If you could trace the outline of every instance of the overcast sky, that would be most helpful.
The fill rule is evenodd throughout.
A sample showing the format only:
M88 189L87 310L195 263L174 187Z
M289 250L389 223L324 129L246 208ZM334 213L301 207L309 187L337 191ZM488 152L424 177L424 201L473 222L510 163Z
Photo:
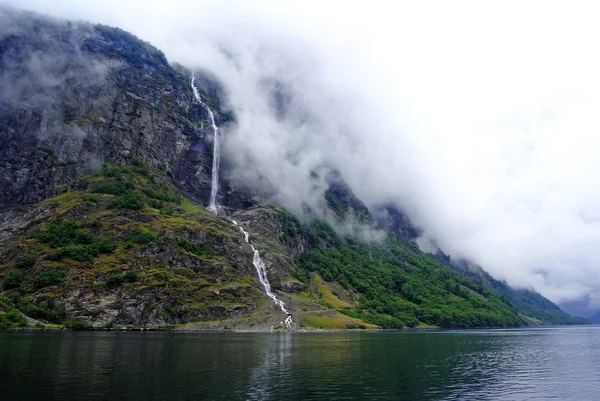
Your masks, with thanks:
M308 173L325 165L337 169L368 206L395 201L445 252L477 262L496 277L517 286L534 288L557 303L588 296L595 307L600 307L600 156L600 43L600 10L594 2L503 1L439 2L229 1L158 1L0 0L8 4L62 17L106 23L124 28L164 50L168 58L190 67L211 69L222 81L240 125L225 138L224 156L233 160L239 176L251 181L262 175L279 189L275 198L293 210L314 197ZM269 93L276 86L287 96L287 113L276 114Z

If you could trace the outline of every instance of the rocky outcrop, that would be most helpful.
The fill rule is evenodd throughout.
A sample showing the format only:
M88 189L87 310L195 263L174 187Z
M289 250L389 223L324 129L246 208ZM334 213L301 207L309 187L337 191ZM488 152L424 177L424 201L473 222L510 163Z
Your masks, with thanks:
M212 157L212 132L207 122L208 112L194 100L188 77L172 68L158 49L119 29L96 25L52 21L37 15L4 10L3 20L11 28L0 31L0 139L4 145L0 148L0 208L35 203L57 193L60 186L107 162L116 163L137 161L167 171L174 183L190 198L205 204L209 194ZM219 103L214 94L202 93L208 102L219 119Z

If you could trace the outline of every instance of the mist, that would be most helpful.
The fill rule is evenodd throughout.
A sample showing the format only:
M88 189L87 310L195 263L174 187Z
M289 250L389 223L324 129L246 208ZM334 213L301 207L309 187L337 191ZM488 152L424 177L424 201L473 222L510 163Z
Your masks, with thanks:
M307 206L318 208L328 172L337 171L369 209L386 202L398 205L423 232L419 243L428 248L433 242L454 258L467 258L513 286L534 289L556 302L587 298L591 307L600 307L600 187L595 173L600 170L599 146L600 58L594 50L599 33L594 3L553 5L542 2L456 2L452 4L403 2L357 5L346 2L204 1L49 1L21 0L2 3L70 19L81 19L122 27L163 50L170 61L214 73L223 85L227 103L236 114L237 125L225 133L222 157L232 164L232 177L241 183L266 187L274 200L299 213Z

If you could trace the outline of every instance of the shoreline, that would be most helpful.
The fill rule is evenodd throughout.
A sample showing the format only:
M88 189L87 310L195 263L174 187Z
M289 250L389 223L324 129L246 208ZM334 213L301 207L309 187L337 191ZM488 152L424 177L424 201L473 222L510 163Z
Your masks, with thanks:
M225 330L213 329L181 329L174 327L165 326L161 327L132 327L110 328L101 328L75 329L60 327L32 327L10 328L0 329L0 333L3 332L169 332L187 334L216 334L220 333L227 334L282 334L286 333L297 334L351 333L371 333L394 332L421 332L444 331L444 332L455 331L490 330L506 330L560 327L589 326L594 326L593 325L552 325L530 326L508 327L480 327L458 328L425 327L415 328L389 329L306 329L291 332L283 330L272 331L262 330L235 330L229 329Z

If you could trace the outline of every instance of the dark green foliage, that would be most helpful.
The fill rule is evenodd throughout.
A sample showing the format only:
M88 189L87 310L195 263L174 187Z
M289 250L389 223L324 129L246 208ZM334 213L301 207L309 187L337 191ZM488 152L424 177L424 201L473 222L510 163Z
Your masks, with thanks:
M15 267L19 268L26 269L34 267L37 260L37 256L30 253L26 253L26 254L15 260Z
M457 270L483 287L485 291L492 292L511 305L520 313L526 316L540 321L544 324L588 324L591 322L587 319L571 316L562 310L555 304L538 293L529 290L519 289L514 289L504 282L496 280L490 275L478 266L472 266L462 263L455 263L446 255L441 255L437 254L435 258Z
M85 194L84 193L81 197L81 199L85 202L89 202L95 204L97 203L98 199L95 197L91 195Z
M69 329L76 331L91 330L92 326L89 322L79 319L69 319L69 320L65 322L64 326Z
M9 313L4 312L0 312L0 329L5 329L19 327L26 327L27 325L25 318L17 310L13 309L8 312Z
M74 260L83 262L86 261L91 262L95 256L99 254L93 248L85 246L79 245L69 245L64 247L63 247L52 253L47 256L47 259L54 261L59 261L65 258L70 258Z
M101 176L109 178L116 178L117 180L121 180L123 175L128 173L128 171L126 167L122 166L104 166L101 170L97 171L94 175L99 176Z
M61 282L66 278L67 274L65 271L53 270L44 270L35 275L33 279L33 286L37 289L57 284Z
M545 324L590 324L589 319L571 316L563 311L556 305L539 294L531 291L523 290L515 290L503 283L493 280L491 290L498 294L505 300L514 306L520 312L527 316L541 320Z
M116 195L121 195L125 194L130 191L131 191L132 187L131 183L120 181L114 182L104 182L96 184L90 189L90 192L95 193L100 193Z
M55 252L48 255L47 258L50 260L58 261L64 258L70 258L74 260L83 262L85 261L90 262L101 253L111 253L116 247L113 241L105 238L95 237L92 243L88 246L80 245L69 245L59 249Z
M45 320L52 323L61 324L66 317L66 312L64 304L51 300L43 301L37 303L20 306L20 309L28 316L33 318Z
M292 215L280 210L278 213L282 223L282 228L286 238L294 238L305 233L305 229L302 225L297 218Z
M131 243L138 244L147 244L155 241L155 236L148 230L138 228L134 228L129 236L127 241Z
M108 253L112 252L115 248L115 243L111 240L107 238L101 237L96 237L94 241L92 242L91 247L101 253Z
M109 274L106 280L106 284L110 286L115 286L123 284L125 282L124 275L119 273L115 273L115 274Z
M130 192L122 195L110 202L109 208L114 209L122 209L139 210L145 207L145 203L142 198L138 193L134 192Z
M343 181L335 180L330 183L330 188L326 190L324 196L329 206L336 214L339 218L343 219L350 210L353 213L355 218L359 221L365 222L371 220L369 212L365 205L356 197L348 186Z
M74 235L73 242L80 244L90 244L94 242L95 237L89 230L85 229L80 229L76 230Z
M76 231L81 228L81 224L73 220L65 219L56 219L45 224L43 230L34 236L34 238L43 243L44 243L53 248L64 246L74 242Z
M43 230L33 237L53 248L61 247L55 252L48 255L48 259L57 261L62 259L68 257L78 261L92 261L94 257L101 253L110 253L116 248L112 240L92 234L88 229L82 228L82 224L73 220L63 219L56 219L56 220L46 223Z
M346 211L344 207L333 194L329 189L325 193L325 198L328 203L330 207L339 217L343 218L345 215Z
M134 271L127 271L123 274L125 282L134 282L138 281L139 277L138 273Z
M184 200L180 195L171 194L158 191L152 188L142 188L142 192L147 196L152 199L165 202L170 202L174 203L179 204Z
M116 286L121 285L127 282L131 283L138 281L139 277L137 272L132 271L128 271L124 273L117 273L109 275L106 280L106 284L110 286Z
M201 257L205 256L210 257L214 254L211 248L207 245L202 243L198 243L192 242L184 238L178 238L177 241L178 245L183 248L187 251L197 256Z
M419 322L444 327L514 326L525 323L513 309L499 298L472 281L415 248L391 236L380 244L365 244L350 238L341 238L324 221L317 221L308 226L298 226L292 222L283 225L290 231L308 238L313 249L300 256L300 263L304 271L297 275L298 279L307 282L307 272L318 272L326 281L337 282L345 288L361 294L358 307L341 311L346 314L386 328L415 327Z
M17 270L10 270L4 278L3 283L4 289L18 288L21 284L24 281L25 277L23 273Z

